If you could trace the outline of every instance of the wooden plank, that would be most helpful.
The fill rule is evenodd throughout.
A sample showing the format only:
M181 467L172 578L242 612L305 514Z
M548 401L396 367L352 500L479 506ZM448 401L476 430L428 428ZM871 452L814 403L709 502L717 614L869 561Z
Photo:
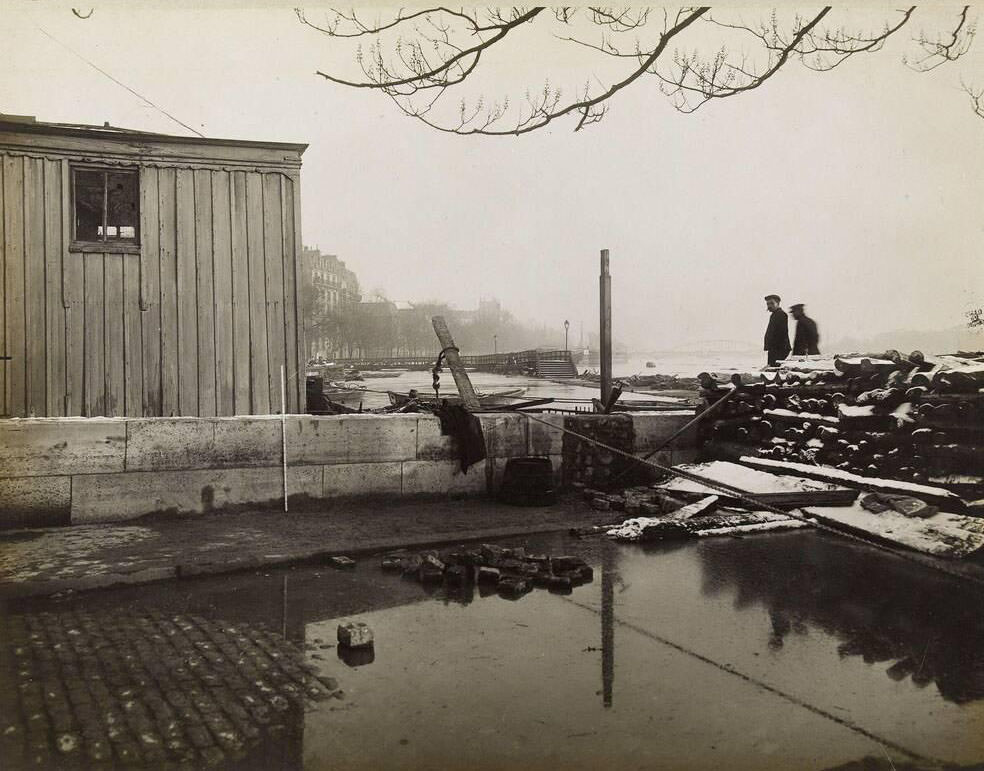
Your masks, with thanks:
M197 286L198 306L197 328L199 416L211 417L216 415L216 395L215 391L216 375L214 307L212 212L211 171L198 169L194 173Z
M5 213L6 203L4 175L6 163L4 159L0 158L0 356L7 356L6 332L7 295L5 281L6 250L5 233ZM0 358L0 417L8 415L7 402L7 372L9 365L8 361Z
M176 266L177 300L178 368L178 414L184 416L198 416L199 406L198 379L198 334L197 307L198 303L195 237L195 205L194 172L189 169L177 169L176 174Z
M84 255L67 252L70 241L73 215L71 208L71 172L68 161L62 160L61 167L62 233L62 304L65 314L65 415L70 416L82 416L85 410L84 395L85 391L84 366L85 357L84 342L85 317L84 312Z
M45 273L46 343L46 375L47 393L45 414L49 416L64 416L66 405L66 343L65 310L63 302L63 255L66 244L63 240L62 179L60 161L43 160L45 249L44 254Z
M285 339L284 334L283 238L281 188L279 175L265 173L262 178L263 185L264 247L266 282L266 311L268 338L268 356L269 398L272 411L281 412L281 365L286 369Z
M105 415L105 358L104 313L105 309L104 296L104 256L100 253L87 253L84 258L84 325L85 345L84 368L84 403L83 414L88 417Z
M246 185L246 173L237 171L232 173L231 210L230 216L231 228L232 290L234 407L235 414L249 414L251 410L250 357L250 306L247 240Z
M984 547L984 519L945 512L940 512L925 519L907 517L893 511L887 511L876 514L865 509L859 501L849 508L819 507L812 506L803 510L807 515L830 527L925 554L947 559L961 559L980 552Z
M127 160L133 163L154 159L180 164L198 162L220 166L240 164L251 167L266 166L277 168L298 168L305 145L300 144L207 139L203 140L193 137L157 137L139 133L115 132L111 140L92 135L93 131L83 131L83 136L72 136L69 131L59 132L59 136L47 136L27 130L6 132L0 139L0 146L29 150L41 154L48 150L63 154L71 154L88 159L103 158Z
M121 414L130 417L141 417L143 413L143 361L142 338L142 314L140 308L140 258L135 255L121 255L123 271L123 344L124 400Z
M298 371L297 348L296 307L298 299L295 294L294 255L295 242L293 208L293 192L292 181L287 177L279 175L283 245L283 260L282 264L284 309L284 341L285 367L287 382L287 413L299 412L296 396L296 386L299 380L304 382L304 373Z
M158 169L158 240L160 257L161 351L161 416L173 416L179 414L178 399L178 313L176 247L176 178L175 169Z
M466 371L461 362L459 354L445 320L442 316L433 316L432 324L445 355L445 360L451 370L464 406L471 411L479 409L479 402Z
M213 314L215 337L215 385L216 415L227 416L235 414L232 288L233 272L231 230L231 173L224 171L213 171L211 177L212 232L213 252Z
M301 304L302 269L302 246L301 209L299 177L295 175L289 178L290 199L289 199L293 222L291 233L293 240L287 263L289 267L290 292L285 295L292 303L293 329L293 346L296 363L294 371L293 388L290 392L295 401L290 410L296 412L305 412L306 398L306 358L304 334L304 322Z
M746 456L741 458L741 463L754 469L758 469L775 474L793 475L829 483L875 492L884 492L908 495L955 510L963 509L963 502L958 496L942 488L894 480L888 480L862 476L838 469L814 465Z
M26 414L30 416L45 416L47 405L46 370L46 320L44 192L43 159L24 158L24 189L25 293L26 329L31 331L26 336Z
M252 171L246 175L247 249L250 298L249 307L250 355L251 411L255 414L270 414L267 323L266 310L266 285L263 230L263 191L261 174Z
M26 333L24 255L24 159L20 157L4 157L4 203L5 271L3 279L5 284L5 331L6 343L5 354L12 358L6 362L6 400L8 414L17 417L26 416Z
M124 260L134 258L130 255L115 253L106 253L104 257L104 365L105 389L104 414L108 417L118 417L125 414L125 372L124 287Z
M141 326L142 376L141 414L148 417L163 416L162 406L161 357L162 314L161 291L160 202L157 168L148 167L141 170L140 178L141 190L140 210L141 222L141 247L139 277L140 285L139 305Z

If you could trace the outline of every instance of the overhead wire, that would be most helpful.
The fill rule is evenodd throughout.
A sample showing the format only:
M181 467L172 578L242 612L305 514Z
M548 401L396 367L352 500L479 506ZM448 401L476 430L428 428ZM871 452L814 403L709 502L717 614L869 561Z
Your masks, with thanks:
M171 120L191 132L202 138L206 138L204 134L193 128L144 96L128 85L124 83L77 51L61 41L39 25L37 29L60 46L71 53L97 71Z

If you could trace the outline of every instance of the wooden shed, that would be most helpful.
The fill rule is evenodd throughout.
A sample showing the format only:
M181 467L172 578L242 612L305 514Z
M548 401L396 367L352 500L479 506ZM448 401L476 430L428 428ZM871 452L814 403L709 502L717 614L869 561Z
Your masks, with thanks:
M306 145L167 136L117 129L41 123L0 118L0 354L10 358L0 362L0 416L219 416L279 412L281 398L280 367L287 373L287 411L298 412L304 405L303 323L300 315L300 165Z

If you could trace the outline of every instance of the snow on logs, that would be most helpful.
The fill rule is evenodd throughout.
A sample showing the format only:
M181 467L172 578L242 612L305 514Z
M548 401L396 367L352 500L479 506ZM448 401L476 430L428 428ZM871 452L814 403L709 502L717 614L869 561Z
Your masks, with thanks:
M759 382L745 382L736 375L725 385L703 372L701 377L702 393L708 406L730 390L735 394L702 429L704 441L709 440L730 458L755 453L764 458L830 466L859 475L902 479L918 483L958 475L984 484L984 357L980 354L928 357L915 350L908 357L890 350L880 355L834 357L812 356L786 359L778 370L762 373Z

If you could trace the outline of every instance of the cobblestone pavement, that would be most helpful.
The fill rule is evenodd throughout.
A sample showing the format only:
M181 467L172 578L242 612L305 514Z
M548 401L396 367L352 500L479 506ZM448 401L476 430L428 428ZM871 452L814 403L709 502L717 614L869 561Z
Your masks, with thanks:
M70 610L6 616L0 636L0 744L4 768L110 768L135 765L170 768L236 767L273 768L300 766L302 713L319 700L344 697L334 678L329 677L296 646L259 624L229 624L195 615L166 615L156 612Z
M86 589L253 568L335 554L362 552L467 538L484 539L562 529L610 520L611 513L593 511L580 499L569 499L549 507L512 507L492 501L471 499L405 503L339 503L319 512L251 512L175 520L142 520L126 525L92 525L0 532L0 597L33 596Z
M119 547L134 547L139 543L145 553L150 544L143 542L155 540L159 535L151 528L136 526L108 527L90 525L20 532L8 535L0 552L0 575L4 581L23 582L43 578L56 580L75 577L80 571L102 573L110 569L125 569L139 563L139 557L116 561L111 566L104 560L104 554ZM159 553L165 557L167 551ZM72 559L64 559L70 554Z

